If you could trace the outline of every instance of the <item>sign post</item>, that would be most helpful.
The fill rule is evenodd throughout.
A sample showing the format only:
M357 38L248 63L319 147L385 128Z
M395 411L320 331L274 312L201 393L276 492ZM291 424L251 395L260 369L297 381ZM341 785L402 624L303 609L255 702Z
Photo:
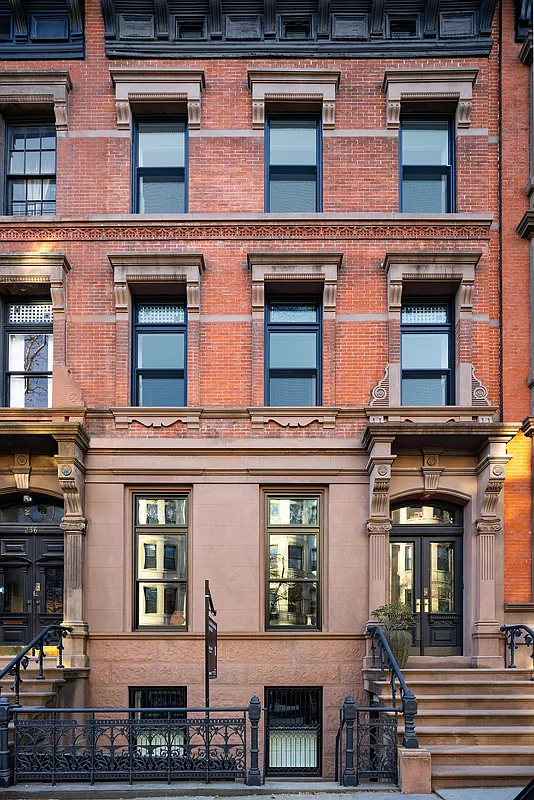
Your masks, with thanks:
M205 705L208 710L210 703L210 691L209 680L217 678L217 624L214 618L216 614L216 610L214 606L209 587L209 581L205 579Z

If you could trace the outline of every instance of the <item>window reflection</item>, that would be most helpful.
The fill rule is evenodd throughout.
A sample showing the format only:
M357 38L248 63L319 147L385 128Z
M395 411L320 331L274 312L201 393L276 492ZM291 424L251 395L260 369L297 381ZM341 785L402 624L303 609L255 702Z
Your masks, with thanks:
M457 524L454 511L436 506L428 505L413 505L391 510L393 524L437 524L442 525Z
M414 590L413 551L414 543L406 542L392 542L390 545L390 602L400 601L412 607Z

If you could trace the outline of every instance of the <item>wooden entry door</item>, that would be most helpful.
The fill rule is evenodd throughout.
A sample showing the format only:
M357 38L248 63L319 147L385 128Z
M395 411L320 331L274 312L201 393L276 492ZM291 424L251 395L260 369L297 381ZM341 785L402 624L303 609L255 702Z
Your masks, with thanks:
M463 596L462 564L463 538L459 535L449 535L436 531L415 535L390 536L390 594L392 602L399 599L412 606L416 621L413 632L413 643L412 654L417 655L460 655L462 651L462 618Z

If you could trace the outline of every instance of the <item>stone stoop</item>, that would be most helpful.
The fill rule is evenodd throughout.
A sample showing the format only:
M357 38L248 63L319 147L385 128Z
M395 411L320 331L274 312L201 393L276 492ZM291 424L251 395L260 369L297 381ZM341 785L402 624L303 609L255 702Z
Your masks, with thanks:
M407 684L418 700L418 713L414 720L420 747L430 751L432 759L432 788L454 788L504 786L515 786L528 783L534 776L534 681L530 681L531 670L451 668L438 667L434 668L408 668L402 671ZM364 688L383 705L391 705L391 686L389 681L380 681L377 670L364 669ZM399 738L403 733L403 720L399 717Z
M30 659L30 662L26 670L21 669L20 706L48 707L65 706L67 698L62 698L60 703L60 691L78 677L80 670L60 669L56 668L56 657L51 657L44 660L43 679L38 679L38 665L34 659ZM12 704L14 701L14 693L11 689L14 680L12 676L6 675L0 682L2 688L1 695L9 699ZM0 671L4 669L12 659L12 656L0 656Z

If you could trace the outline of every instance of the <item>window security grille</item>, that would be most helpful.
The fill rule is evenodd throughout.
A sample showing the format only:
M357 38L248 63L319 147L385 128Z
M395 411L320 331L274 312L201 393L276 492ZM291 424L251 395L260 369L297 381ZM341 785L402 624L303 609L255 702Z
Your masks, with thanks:
M321 776L322 712L322 687L266 687L265 692L266 722L266 775L284 775Z
M137 712L135 716L145 719L160 719L169 717L168 712L161 712L156 709L165 708L187 708L187 687L129 687L129 705L131 709L140 708L153 709L153 711ZM171 712L171 718L178 719L186 719L186 712L183 711Z
M31 304L10 304L8 314L8 322L11 324L50 324L53 320L52 304L43 304L33 303Z
M156 304L150 305L141 303L138 307L138 323L171 324L179 324L185 322L185 307L182 305L168 305Z

